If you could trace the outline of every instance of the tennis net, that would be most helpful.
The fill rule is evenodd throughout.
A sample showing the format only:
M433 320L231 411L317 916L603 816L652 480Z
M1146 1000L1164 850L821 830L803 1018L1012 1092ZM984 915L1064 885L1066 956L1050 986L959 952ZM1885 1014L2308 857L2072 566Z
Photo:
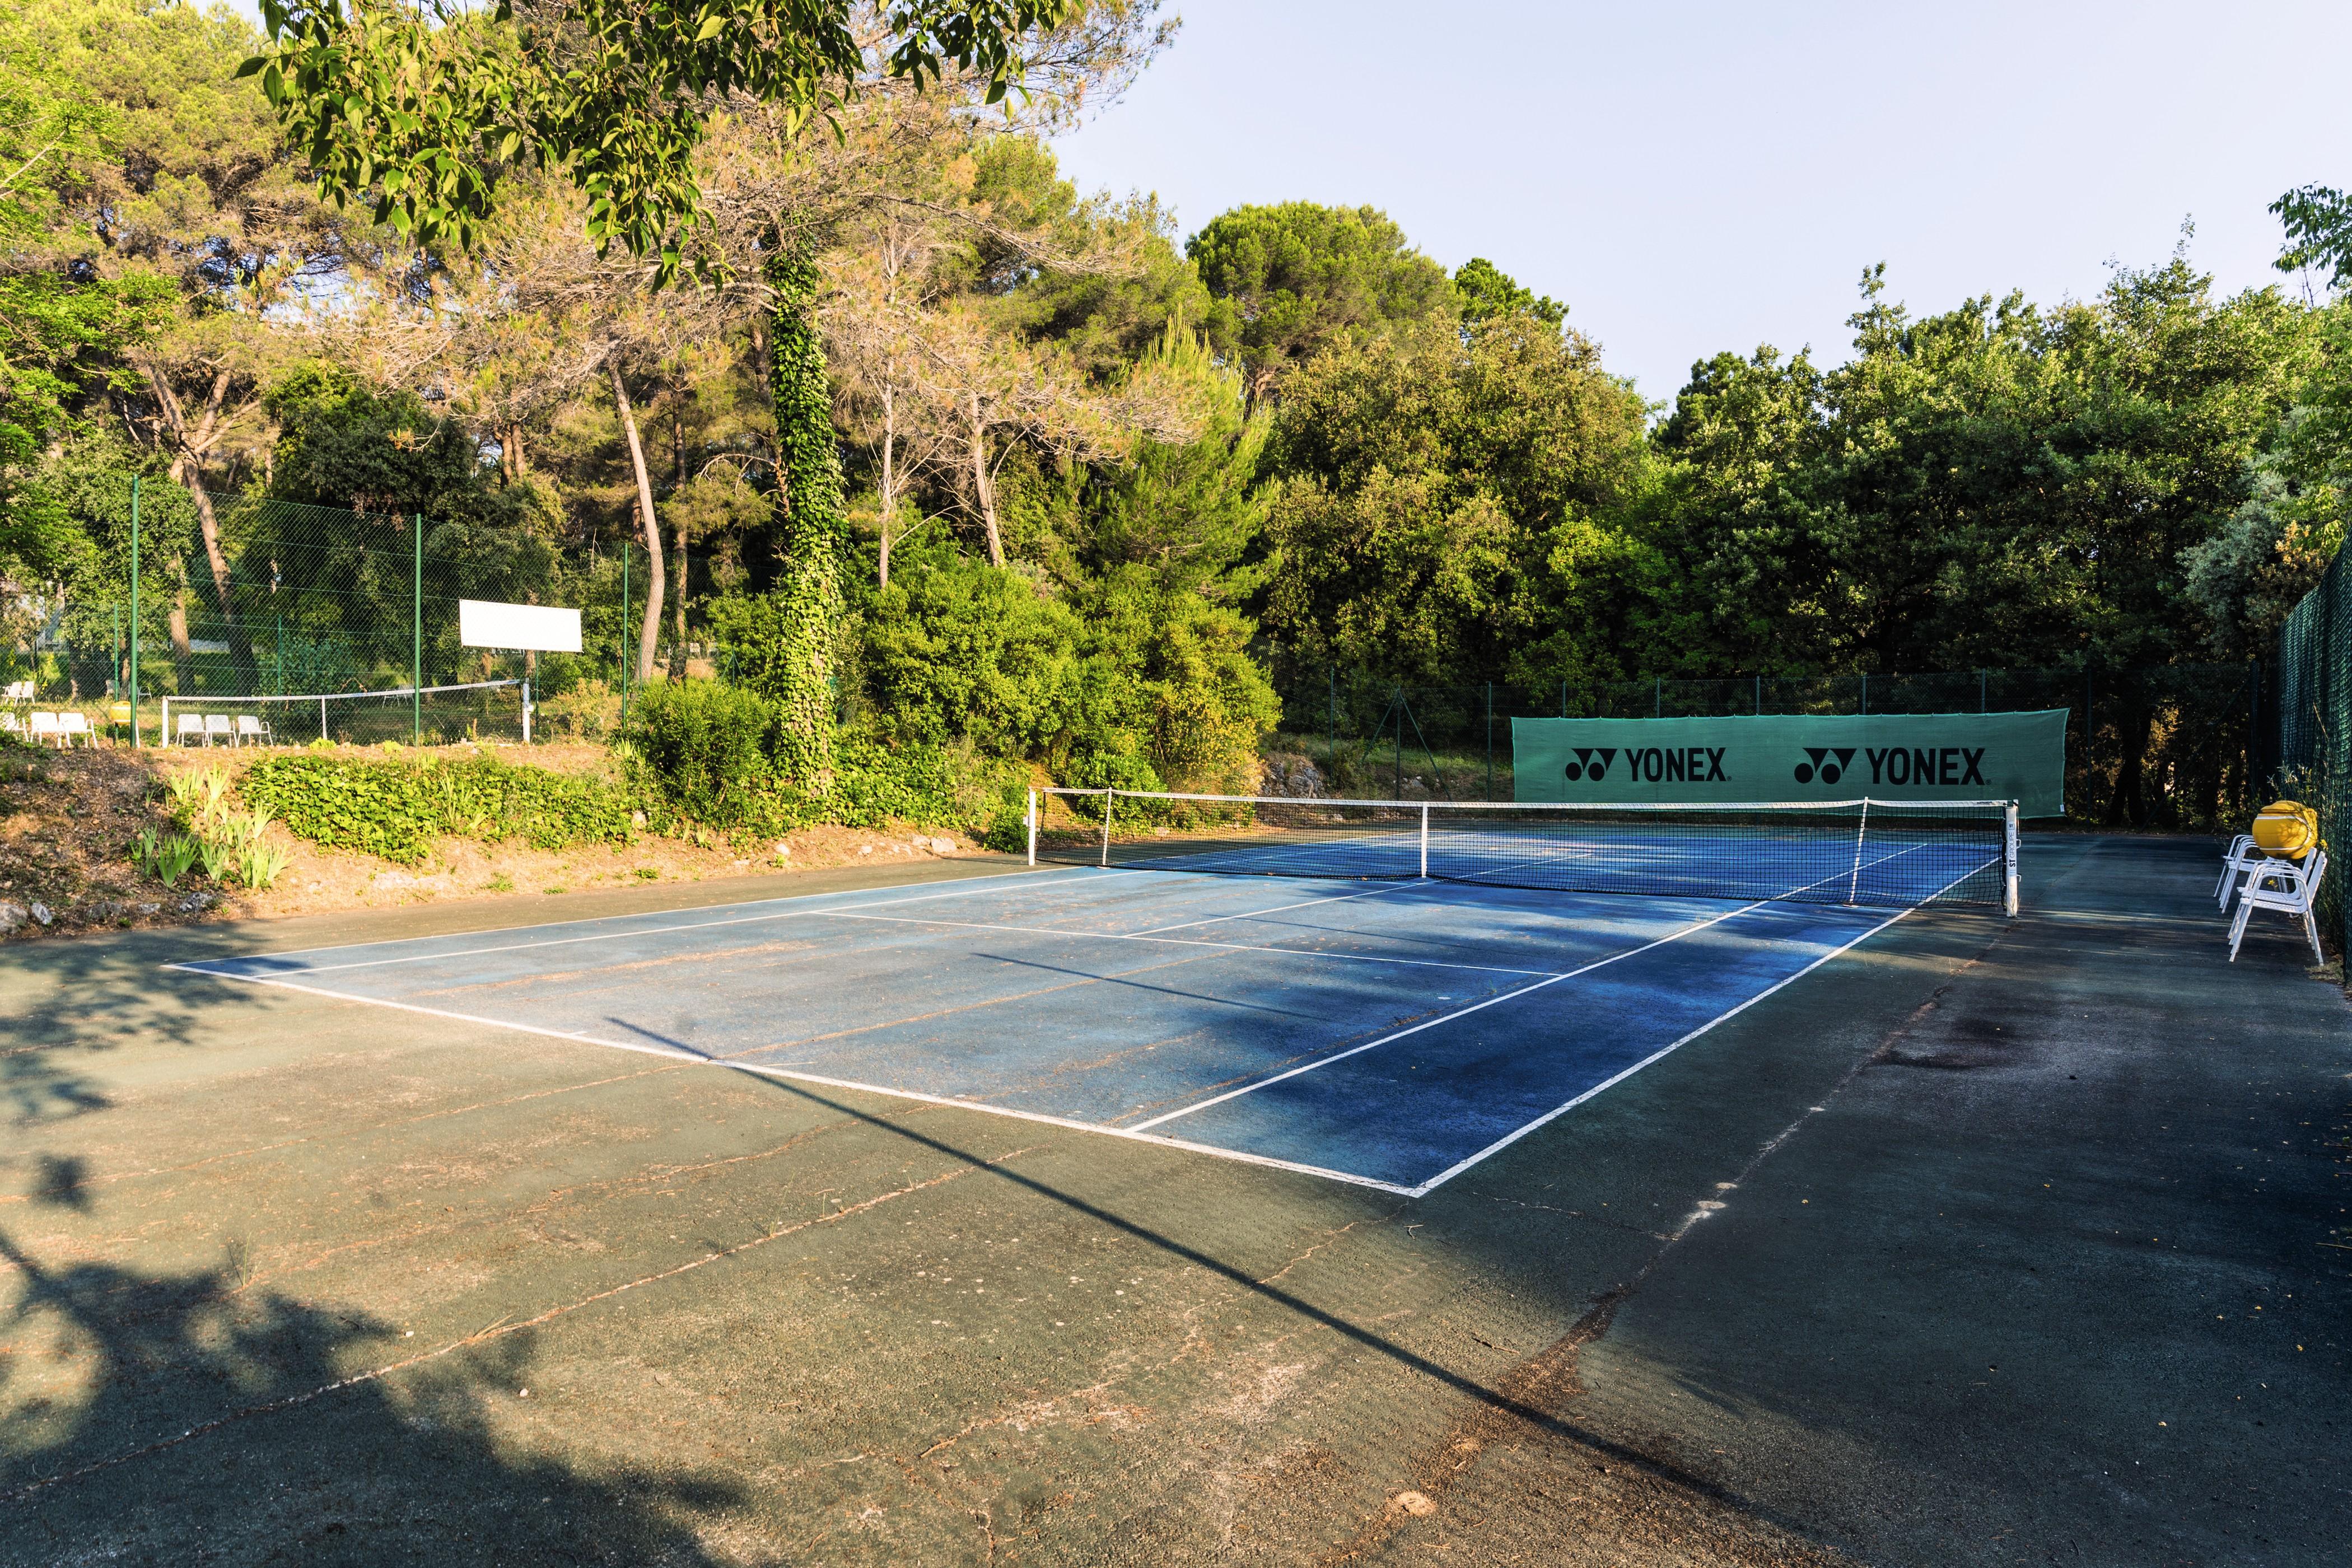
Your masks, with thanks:
M167 696L162 700L162 744L225 744L304 745L321 738L340 743L370 744L389 741L431 744L473 740L529 740L529 682L510 679L454 685L300 695Z
M1932 901L2016 910L2017 816L2013 803L1874 801L1722 805L1452 803L1239 796L1055 788L1032 793L1028 823L1031 861L1176 871L1352 879L1419 879L1525 889L1909 908Z

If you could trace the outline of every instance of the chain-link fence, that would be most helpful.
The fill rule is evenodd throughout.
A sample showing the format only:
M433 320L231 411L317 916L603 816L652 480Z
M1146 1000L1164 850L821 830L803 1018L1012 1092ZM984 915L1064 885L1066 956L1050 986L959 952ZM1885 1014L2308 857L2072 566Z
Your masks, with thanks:
M2331 852L2331 868L2320 892L2318 913L2323 928L2345 952L2352 949L2352 904L2343 897L2343 873L2338 868L2352 829L2352 575L2345 554L2337 555L2315 588L2303 599L2281 630L2276 664L2276 794L2315 806L2322 818L2322 839Z
M630 542L561 543L528 527L449 521L408 512L335 510L184 487L125 473L81 499L90 561L72 580L19 601L13 635L0 638L0 670L17 702L120 711L135 705L143 738L152 741L162 701L383 693L529 679L543 706L542 731L600 733L610 719L583 719L586 706L619 707L631 682L646 589L646 552ZM562 605L583 611L583 652L533 655L462 647L457 627L463 599ZM675 650L700 656L701 645L678 637L674 584L656 646L660 663Z
M1406 685L1344 669L1283 664L1274 666L1284 710L1270 787L1281 788L1303 763L1334 793L1465 800L1513 798L1510 720L1515 717L1651 717L2068 710L2067 798L2071 818L2105 826L2205 829L2243 818L2268 781L2266 735L2274 697L2256 665L2179 665L2117 669L1997 669L1923 674L1801 678L1755 676L1706 679L1652 679L1580 688L1505 684Z

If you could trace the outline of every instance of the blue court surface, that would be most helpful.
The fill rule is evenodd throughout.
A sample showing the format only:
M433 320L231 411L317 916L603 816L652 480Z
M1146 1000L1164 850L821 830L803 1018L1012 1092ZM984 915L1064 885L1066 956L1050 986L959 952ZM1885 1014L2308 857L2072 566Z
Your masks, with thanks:
M1900 913L1790 902L1633 897L1435 883L1235 878L1160 871L1071 868L187 964L186 971L563 1038L1135 1137L1418 1196L1884 927Z

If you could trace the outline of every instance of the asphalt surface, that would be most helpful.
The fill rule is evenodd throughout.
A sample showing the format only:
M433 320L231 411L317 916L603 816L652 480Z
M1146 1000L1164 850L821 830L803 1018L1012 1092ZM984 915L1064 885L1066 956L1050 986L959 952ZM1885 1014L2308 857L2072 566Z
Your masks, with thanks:
M163 963L677 906L667 889L7 946L0 963L0 1563L2335 1563L2352 1537L2344 1215L2352 1013L2273 921L2228 965L2205 843L2064 837L2029 841L2024 920L1926 913L1906 920L1422 1199L957 1110L832 1091L163 970ZM696 889L697 903L911 879L848 875Z

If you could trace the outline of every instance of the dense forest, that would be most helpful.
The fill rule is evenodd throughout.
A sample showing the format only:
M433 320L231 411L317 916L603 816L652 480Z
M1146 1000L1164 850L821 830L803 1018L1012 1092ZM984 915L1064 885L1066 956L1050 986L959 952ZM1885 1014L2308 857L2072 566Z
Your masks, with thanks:
M587 606L593 647L541 679L590 693L710 670L785 703L812 701L878 745L961 745L1087 783L1243 786L1282 714L1271 670L1327 664L1402 683L1503 682L1575 694L1629 678L1840 675L1989 667L2121 668L2253 659L2342 542L2352 453L2352 323L2344 198L2316 187L2282 199L2284 279L2227 297L2180 252L2115 269L2095 298L2035 303L2011 292L1913 310L1881 268L1862 275L1848 357L1727 347L1659 405L1614 374L1570 308L1515 282L1509 256L1444 270L1377 208L1298 201L1225 211L1186 237L1151 198L1084 193L1058 173L1050 138L1114 98L1174 37L1150 0L1043 9L1017 40L1018 92L982 58L899 74L872 68L815 116L715 87L692 107L692 224L624 233L588 162L515 158L461 222L426 222L394 162L343 170L356 201L320 195L330 141L277 73L239 74L266 42L232 14L160 0L0 0L0 657L15 676L121 607L127 476L142 476L149 529L192 562L138 635L177 646L227 581L218 535L239 500L431 520L496 596ZM625 542L635 573L625 626L616 582ZM881 38L879 14L852 7L857 40Z

